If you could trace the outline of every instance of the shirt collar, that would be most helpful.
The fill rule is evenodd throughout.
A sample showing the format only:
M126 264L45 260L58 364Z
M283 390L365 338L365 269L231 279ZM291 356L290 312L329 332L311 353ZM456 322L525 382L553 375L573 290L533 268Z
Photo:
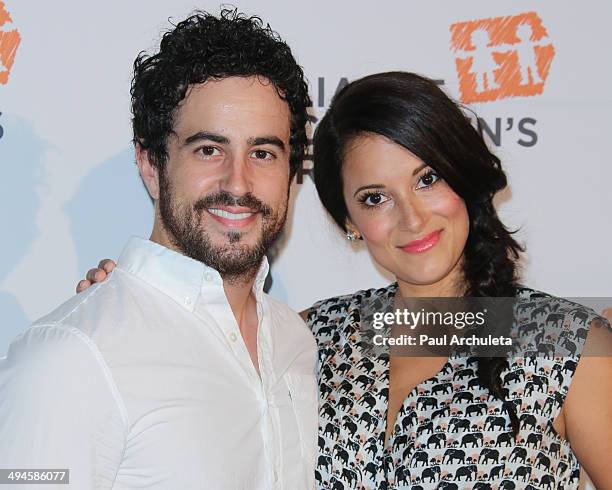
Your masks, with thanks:
M225 293L221 276L218 271L202 263L175 251L151 241L138 237L131 237L125 246L117 262L117 267L134 275L162 292L192 312L196 301L218 300L221 295L225 298ZM263 288L269 269L268 258L264 256L253 285L253 290L259 303L263 292Z

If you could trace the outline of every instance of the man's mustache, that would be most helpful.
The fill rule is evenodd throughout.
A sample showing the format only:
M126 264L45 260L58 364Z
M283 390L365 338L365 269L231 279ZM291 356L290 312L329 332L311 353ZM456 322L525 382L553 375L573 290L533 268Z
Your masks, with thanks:
M245 207L257 212L261 212L264 218L272 214L272 209L267 205L250 193L247 193L239 197L237 197L226 191L221 191L216 193L210 194L198 200L194 205L194 210L200 212L209 208L217 206L228 206Z

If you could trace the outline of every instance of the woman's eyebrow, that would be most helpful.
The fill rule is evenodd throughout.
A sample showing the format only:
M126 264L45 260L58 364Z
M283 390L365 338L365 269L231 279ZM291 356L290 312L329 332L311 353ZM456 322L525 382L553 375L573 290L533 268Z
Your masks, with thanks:
M357 189L354 193L354 197L359 192L366 189L382 189L386 187L382 184L370 184L368 185L362 186Z
M414 170L412 175L415 176L422 170L428 166L428 165L424 163L418 167Z

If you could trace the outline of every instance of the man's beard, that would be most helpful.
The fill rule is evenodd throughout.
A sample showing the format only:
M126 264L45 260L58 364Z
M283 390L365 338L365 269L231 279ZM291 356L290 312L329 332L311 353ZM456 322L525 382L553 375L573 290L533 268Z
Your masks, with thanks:
M253 278L260 266L264 255L282 233L287 214L287 206L276 212L249 192L238 198L226 191L221 191L205 196L191 205L181 206L174 202L173 189L165 174L165 170L161 169L159 173L160 190L159 207L161 220L174 246L185 255L203 263L218 271L224 280L231 283L245 282ZM261 235L256 243L250 246L240 242L244 234L237 231L229 231L225 233L228 243L221 245L214 245L210 235L202 225L203 214L217 206L235 206L246 207L261 214L262 226Z

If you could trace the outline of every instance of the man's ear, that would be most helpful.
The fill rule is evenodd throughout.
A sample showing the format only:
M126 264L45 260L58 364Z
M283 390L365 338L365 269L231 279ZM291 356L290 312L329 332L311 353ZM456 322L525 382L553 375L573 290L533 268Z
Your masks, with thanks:
M146 187L152 199L156 201L159 199L159 173L158 168L151 163L148 150L142 148L140 144L136 142L136 162L138 166L140 175L144 184Z

